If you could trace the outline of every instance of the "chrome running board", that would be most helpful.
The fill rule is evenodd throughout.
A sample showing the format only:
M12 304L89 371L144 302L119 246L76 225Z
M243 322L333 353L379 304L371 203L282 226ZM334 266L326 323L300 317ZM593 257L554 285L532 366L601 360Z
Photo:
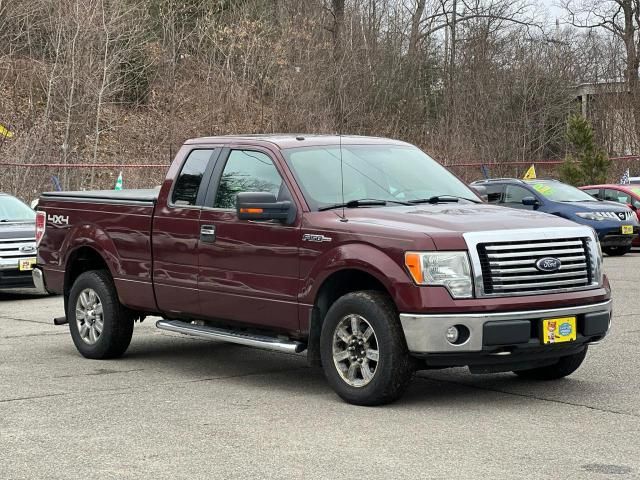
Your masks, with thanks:
M306 345L300 342L262 335L252 334L236 330L230 330L202 325L197 325L177 320L160 320L156 322L156 327L163 330L204 338L229 342L247 346L289 353L300 353L306 349Z

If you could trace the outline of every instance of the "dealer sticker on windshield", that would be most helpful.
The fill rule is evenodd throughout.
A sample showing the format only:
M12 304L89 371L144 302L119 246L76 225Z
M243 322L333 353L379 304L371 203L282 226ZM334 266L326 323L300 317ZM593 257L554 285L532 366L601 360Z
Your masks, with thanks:
M572 341L576 340L577 321L575 317L562 317L558 318L544 319L542 322L542 339L544 344L559 343Z

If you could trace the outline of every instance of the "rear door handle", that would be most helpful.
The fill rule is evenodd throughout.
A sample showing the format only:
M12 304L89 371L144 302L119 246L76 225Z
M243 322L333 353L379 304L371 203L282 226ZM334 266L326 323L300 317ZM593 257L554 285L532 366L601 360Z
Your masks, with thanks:
M215 242L215 238L216 232L215 226L211 225L203 225L201 226L200 235L200 240L204 242L211 243Z

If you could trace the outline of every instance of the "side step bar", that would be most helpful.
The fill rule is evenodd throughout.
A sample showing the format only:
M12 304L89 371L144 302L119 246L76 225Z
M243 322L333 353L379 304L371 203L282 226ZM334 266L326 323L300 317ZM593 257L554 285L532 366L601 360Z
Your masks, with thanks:
M163 330L210 339L219 340L254 347L288 353L300 353L306 349L306 345L300 342L289 340L283 340L273 337L262 335L251 334L235 330L229 330L213 327L193 324L177 320L160 320L156 322L156 327Z

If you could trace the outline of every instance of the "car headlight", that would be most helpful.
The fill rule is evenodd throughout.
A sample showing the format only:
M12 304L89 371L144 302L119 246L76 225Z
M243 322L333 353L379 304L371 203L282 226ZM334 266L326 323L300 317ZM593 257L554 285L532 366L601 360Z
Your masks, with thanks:
M454 298L471 298L473 294L473 285L471 277L471 270L467 252L463 251L453 251L449 252L405 252L405 264L414 281L419 285L445 286Z
M614 220L618 220L618 217L612 212L600 212L597 211L593 212L577 212L576 215L581 218L595 221Z

